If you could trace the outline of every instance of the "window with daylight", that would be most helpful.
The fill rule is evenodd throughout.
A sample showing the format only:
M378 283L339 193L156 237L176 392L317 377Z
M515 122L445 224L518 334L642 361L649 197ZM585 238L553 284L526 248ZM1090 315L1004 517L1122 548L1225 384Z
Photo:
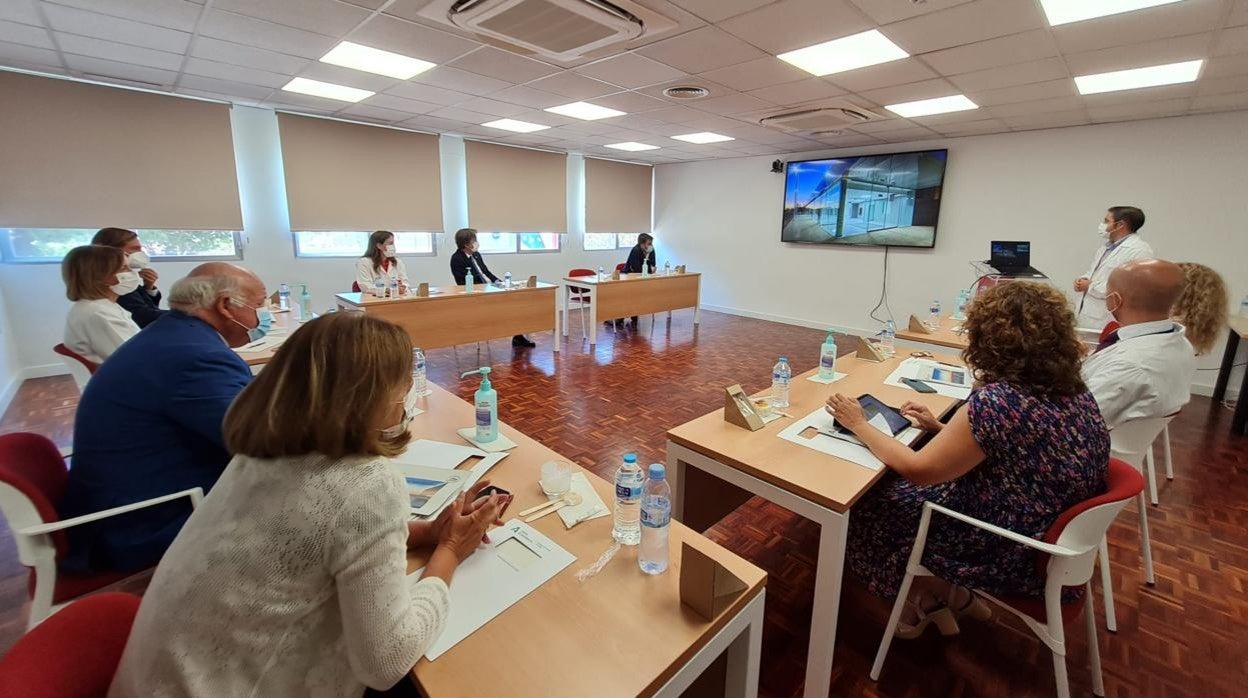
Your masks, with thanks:
M618 234L614 233L585 233L584 238L584 250L589 251L596 251L622 249L630 249L636 242L636 235L629 233Z
M236 260L242 258L239 231L214 230L136 229L144 246L154 260L173 259L188 261L205 260ZM68 251L78 246L89 244L97 229L57 228L0 228L0 248L4 261L22 263L59 262Z
M491 232L478 232L479 253L485 254L559 252L561 243L561 235L554 233L524 232L520 233Z
M364 257L371 232L361 231L296 231L294 234L296 257ZM404 256L435 256L434 233L424 232L395 232L395 245L397 253Z

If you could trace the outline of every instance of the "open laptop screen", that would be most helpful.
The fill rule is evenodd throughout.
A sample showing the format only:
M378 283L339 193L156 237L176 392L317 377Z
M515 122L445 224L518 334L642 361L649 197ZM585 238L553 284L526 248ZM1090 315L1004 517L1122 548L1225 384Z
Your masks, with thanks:
M1030 266L1030 241L991 241L991 247L990 264L998 269L1003 267L1010 268L1024 268Z

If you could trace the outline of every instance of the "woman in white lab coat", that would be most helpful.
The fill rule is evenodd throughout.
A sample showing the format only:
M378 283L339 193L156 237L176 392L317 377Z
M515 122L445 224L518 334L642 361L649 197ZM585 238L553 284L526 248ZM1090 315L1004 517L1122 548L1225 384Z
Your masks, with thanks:
M141 283L139 274L128 267L125 253L121 249L99 245L86 245L72 249L62 260L62 275L69 300L73 301L67 320L63 342L67 348L94 363L100 364L128 339L138 333L140 329L131 318L131 314L117 303L118 298L136 290Z
M394 284L399 295L405 294L410 284L404 264L397 256L394 235L391 231L377 230L370 235L367 252L358 260L356 282L360 291L366 293L375 293L378 279L383 282L383 288L389 288Z

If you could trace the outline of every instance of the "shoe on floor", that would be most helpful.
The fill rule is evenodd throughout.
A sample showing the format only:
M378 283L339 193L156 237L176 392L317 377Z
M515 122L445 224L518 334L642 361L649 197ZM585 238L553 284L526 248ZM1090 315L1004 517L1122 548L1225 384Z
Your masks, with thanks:
M520 335L513 337L512 344L513 347L519 347L532 348L536 347L536 343L530 340L526 336Z

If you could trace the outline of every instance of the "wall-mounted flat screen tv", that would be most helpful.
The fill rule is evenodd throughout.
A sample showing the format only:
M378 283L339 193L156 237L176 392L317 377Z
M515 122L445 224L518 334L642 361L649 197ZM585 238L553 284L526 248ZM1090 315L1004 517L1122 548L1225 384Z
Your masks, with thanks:
M787 163L781 241L797 243L930 248L934 246L947 158L947 149L912 152L842 157Z

